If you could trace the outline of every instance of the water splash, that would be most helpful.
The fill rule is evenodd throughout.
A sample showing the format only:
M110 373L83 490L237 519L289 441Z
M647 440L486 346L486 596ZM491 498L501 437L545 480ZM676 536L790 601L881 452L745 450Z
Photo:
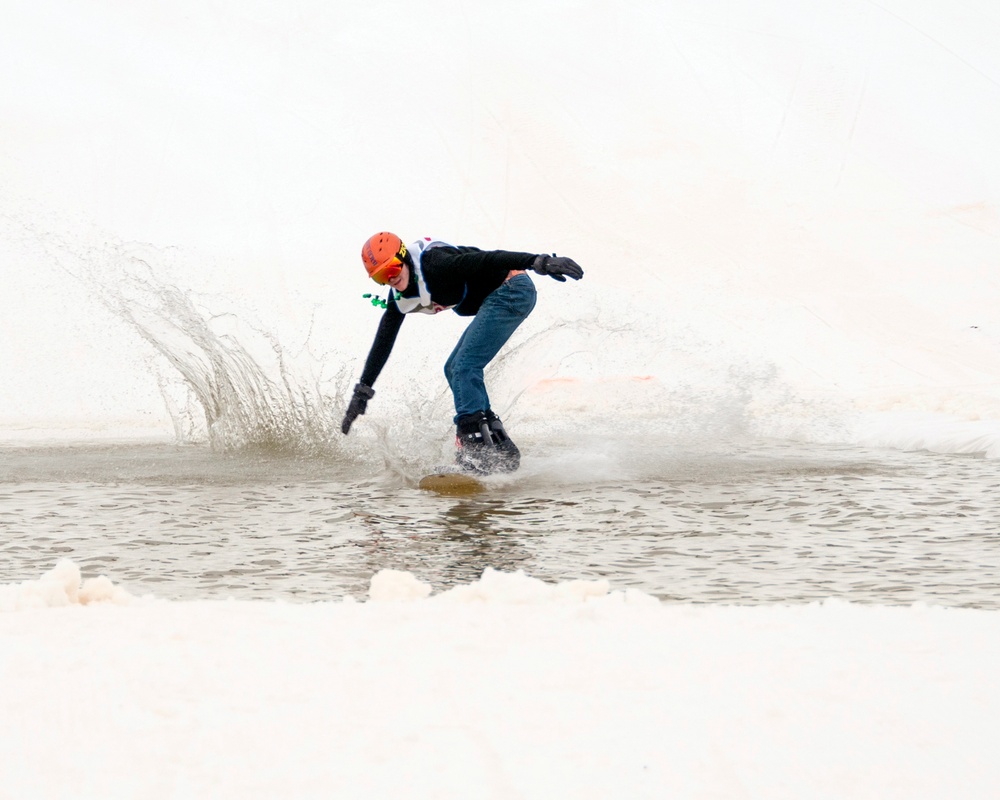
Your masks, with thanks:
M190 293L171 285L157 282L153 269L142 259L130 255L124 282L98 284L101 301L166 359L180 377L202 411L208 441L216 450L249 449L268 451L328 451L337 441L338 432L333 397L324 393L319 383L293 368L290 357L273 334L250 326L231 313L214 314L199 307ZM190 403L178 403L171 395L169 378L161 376L161 388L180 440L196 437L199 427ZM258 340L258 347L252 352L250 341Z
M98 302L147 342L159 357L151 362L179 443L208 443L217 451L247 450L274 453L341 454L340 407L349 378L343 366L331 376L324 376L324 362L313 357L306 346L296 355L291 354L272 333L245 320L246 313L220 309L226 301L201 298L168 280L172 260L182 257L178 250L114 241L102 236L98 245L70 245L60 237L35 233L35 239L59 268L83 282Z

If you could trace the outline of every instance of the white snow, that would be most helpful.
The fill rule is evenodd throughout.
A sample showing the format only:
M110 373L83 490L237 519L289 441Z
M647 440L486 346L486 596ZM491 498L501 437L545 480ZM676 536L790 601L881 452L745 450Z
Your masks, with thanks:
M0 614L1 784L7 797L359 797L550 798L555 797L990 798L1000 784L995 748L1000 736L1000 614L938 607L880 608L831 601L793 607L754 608L666 605L642 593L613 591L604 582L543 583L527 576L488 571L480 581L435 594L408 573L381 572L372 578L371 598L301 605L261 602L170 602L133 598L117 586L89 602L66 581L76 568L63 562L55 574L2 591L9 611L11 592L22 598L17 612Z

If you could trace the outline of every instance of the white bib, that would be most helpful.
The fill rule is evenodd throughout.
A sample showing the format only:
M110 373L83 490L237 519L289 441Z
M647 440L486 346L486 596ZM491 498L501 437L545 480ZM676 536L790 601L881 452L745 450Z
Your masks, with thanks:
M422 271L421 262L422 252L440 246L451 246L446 243L426 237L411 244L409 248L409 252L412 261L411 278L416 280L419 294L415 297L403 297L397 292L394 296L394 301L401 312L405 314L417 312L431 314L435 314L455 307L441 305L434 302L426 285Z

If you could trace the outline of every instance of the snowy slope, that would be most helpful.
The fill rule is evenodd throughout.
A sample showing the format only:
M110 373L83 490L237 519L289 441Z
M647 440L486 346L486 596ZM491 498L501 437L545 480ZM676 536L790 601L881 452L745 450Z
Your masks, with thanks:
M571 288L540 280L540 304L524 336L561 326L561 355L587 349L593 357L515 362L506 403L541 380L623 378L617 392L641 406L629 380L650 375L668 396L684 390L740 394L744 386L724 387L725 376L770 373L769 391L800 402L833 401L850 413L898 411L937 415L844 423L847 437L882 436L906 447L944 423L975 423L961 450L1000 417L1000 286L995 270L1000 234L1000 69L998 12L987 3L820 2L520 3L464 9L440 2L336 7L307 2L117 9L14 0L0 35L0 60L17 79L0 88L8 119L0 149L1 252L7 290L0 299L7 348L0 353L0 423L7 432L88 428L116 435L172 431L157 384L165 371L151 350L63 270L116 274L113 254L123 242L140 241L159 277L202 298L207 313L232 312L297 353L307 341L326 374L358 371L376 322L356 258L360 244L372 231L389 227L412 239L427 232L460 243L571 254L587 268L587 280ZM454 319L423 327L418 336L432 374L420 396L439 391L439 365L461 325ZM772 399L757 397L773 429L796 427L797 420L775 423Z

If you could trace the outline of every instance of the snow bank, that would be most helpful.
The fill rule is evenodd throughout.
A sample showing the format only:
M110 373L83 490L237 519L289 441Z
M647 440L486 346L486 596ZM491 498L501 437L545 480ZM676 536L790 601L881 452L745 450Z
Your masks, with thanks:
M887 798L994 797L1000 778L994 747L1000 736L1000 614L933 607L866 607L837 602L766 608L670 605L594 582L543 583L524 574L489 571L478 581L436 594L411 574L383 572L373 578L370 603L191 602L91 603L82 611L67 599L0 615L0 753L0 785L10 797L265 797L660 798L664 797ZM63 563L61 577L37 580L72 585L79 571Z
M884 412L866 416L858 427L857 442L867 446L892 448L912 451L921 450L951 454L981 454L990 459L1000 458L1000 419L965 419L944 415L919 412Z

